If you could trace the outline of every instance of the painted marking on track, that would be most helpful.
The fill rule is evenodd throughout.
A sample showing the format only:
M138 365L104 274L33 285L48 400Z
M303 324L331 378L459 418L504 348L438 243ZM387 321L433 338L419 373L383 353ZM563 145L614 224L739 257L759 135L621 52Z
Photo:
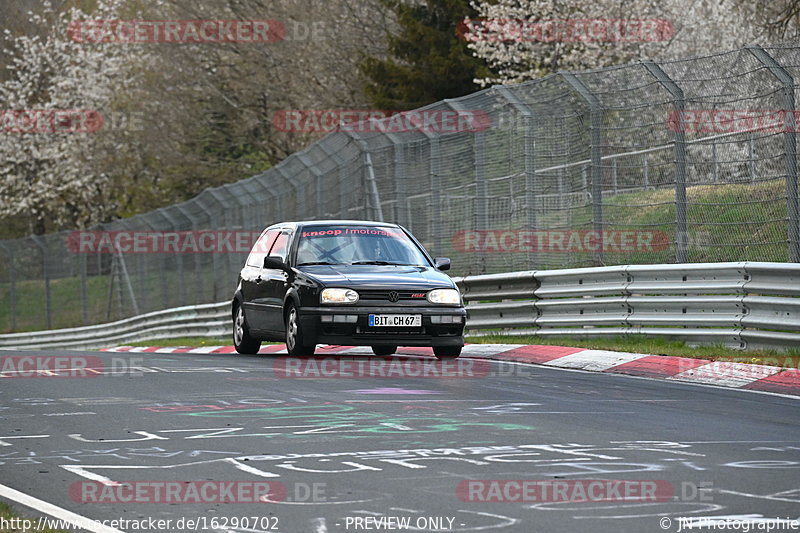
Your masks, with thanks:
M543 365L578 369L601 372L613 367L649 356L645 354L636 354L606 351L600 350L586 350L561 357L542 363Z
M194 353L206 354L211 353L221 348L223 348L223 346L206 346L202 347L195 348L191 351Z
M20 504L61 520L68 521L85 530L95 533L124 533L123 531L103 525L96 521L26 494L1 484L0 485L0 496L16 502Z
M0 437L0 446L13 446L9 443L3 441L5 440L10 439L22 439L43 438L47 438L51 435L30 435L28 436L24 435L22 436L6 436Z
M723 361L715 361L664 379L680 381L690 381L694 383L704 383L738 388L779 373L782 369L779 367L759 365L750 365L746 363L738 363Z
M375 389L348 390L342 392L346 392L360 394L393 395L426 395L443 394L443 391L438 391L418 389L388 388L377 388Z

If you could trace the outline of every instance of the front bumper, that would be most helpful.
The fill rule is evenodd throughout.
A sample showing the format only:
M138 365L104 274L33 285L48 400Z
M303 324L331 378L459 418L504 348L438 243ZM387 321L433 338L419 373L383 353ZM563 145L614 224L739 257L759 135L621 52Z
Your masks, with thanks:
M421 346L437 347L442 346L463 346L464 342L463 334L466 318L466 310L462 307L435 306L404 306L341 306L302 308L298 310L300 326L304 329L305 334L316 339L316 343L342 345L364 346L371 345ZM420 328L405 327L385 328L369 327L369 314L397 314L422 315L422 323ZM357 316L355 322L322 322L322 315L332 315L336 317ZM442 317L455 316L461 317L460 323L433 323L434 316Z

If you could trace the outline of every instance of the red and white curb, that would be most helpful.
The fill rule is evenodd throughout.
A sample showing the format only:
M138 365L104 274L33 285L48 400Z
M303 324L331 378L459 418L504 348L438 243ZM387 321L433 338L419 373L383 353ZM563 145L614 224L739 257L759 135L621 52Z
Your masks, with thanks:
M462 357L519 362L562 368L621 374L763 391L800 396L800 370L772 366L667 356L661 356L554 346L502 344L467 344L462 351ZM102 350L111 352L178 354L235 354L234 346L174 347L142 347L121 346ZM372 355L370 347L321 346L316 349L316 355ZM433 355L431 348L400 347L396 355ZM262 346L259 354L287 354L284 344Z

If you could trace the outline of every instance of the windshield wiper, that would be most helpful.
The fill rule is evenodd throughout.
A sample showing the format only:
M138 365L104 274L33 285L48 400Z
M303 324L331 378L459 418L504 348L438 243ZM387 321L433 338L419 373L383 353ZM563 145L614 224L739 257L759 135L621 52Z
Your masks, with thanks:
M338 263L333 263L325 261L315 261L313 262L306 262L300 263L296 266L304 266L323 265L331 265L340 264Z
M371 261L357 261L350 264L355 265L383 265L404 266L416 266L410 264L394 262L390 262L377 260L373 260Z

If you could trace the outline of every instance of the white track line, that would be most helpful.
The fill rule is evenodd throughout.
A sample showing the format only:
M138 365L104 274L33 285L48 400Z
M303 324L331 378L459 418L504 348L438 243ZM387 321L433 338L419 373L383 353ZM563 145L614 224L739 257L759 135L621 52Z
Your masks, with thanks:
M105 526L99 522L67 510L21 492L4 485L0 484L0 496L61 520L70 522L73 525L79 527L84 530L96 533L125 533L122 531L111 527Z

